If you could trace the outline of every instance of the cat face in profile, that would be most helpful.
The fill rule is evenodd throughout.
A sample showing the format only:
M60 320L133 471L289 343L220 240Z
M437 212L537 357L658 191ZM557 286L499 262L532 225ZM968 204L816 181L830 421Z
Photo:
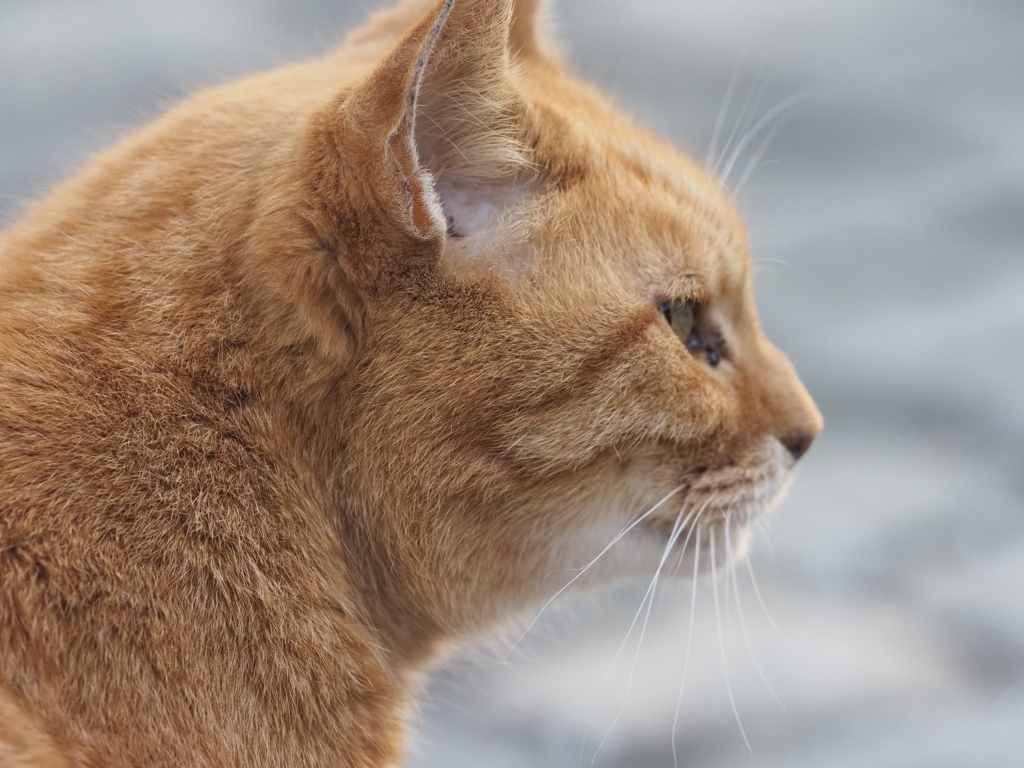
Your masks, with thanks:
M789 364L759 329L744 227L722 188L695 164L622 118L598 94L568 75L537 27L540 9L531 0L408 0L374 18L333 55L201 94L107 153L35 209L0 242L0 521L0 625L26 628L0 637L0 747L119 764L248 763L388 765L397 758L406 677L452 640L480 632L558 591L568 570L592 563L578 584L649 573L671 552L732 558L744 550L748 525L773 504L821 427L821 417ZM219 715L197 723L196 708Z
M528 16L516 15L509 42L507 6L481 4L454 9L441 30L426 37L436 68L411 69L400 48L389 61L410 103L389 116L378 136L401 142L393 210L404 211L410 235L431 254L404 260L387 279L390 291L371 308L373 360L362 373L366 400L349 432L359 451L352 474L372 466L370 506L428 509L424 523L452 545L437 562L444 582L474 596L468 617L448 616L470 627L497 595L551 589L548 573L585 564L625 527L649 512L594 568L596 578L652 571L674 531L698 543L744 548L747 524L770 508L821 426L820 416L784 356L770 344L758 326L747 245L741 221L719 185L691 162L631 125L546 55ZM379 105L391 72L387 65L362 85L364 97ZM395 542L411 563L428 560L419 535ZM462 38L462 24L477 31Z

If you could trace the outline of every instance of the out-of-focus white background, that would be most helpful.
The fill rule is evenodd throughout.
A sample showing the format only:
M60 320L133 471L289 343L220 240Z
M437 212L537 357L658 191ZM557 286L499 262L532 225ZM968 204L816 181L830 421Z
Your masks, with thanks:
M749 223L763 325L794 362L825 413L827 428L801 467L795 487L754 547L753 564L774 629L759 605L744 567L737 572L742 611L720 581L721 643L709 583L700 584L689 670L675 730L679 765L940 768L1024 766L1024 200L1024 5L1017 0L829 0L561 0L554 17L573 69L611 92L639 120L704 159L719 115L734 149L778 104L795 99L769 147L758 153L774 122L742 148L730 180ZM329 49L374 4L341 0L129 0L1 0L0 5L0 218L10 222L24 200L39 196L96 151L198 87ZM508 640L468 654L434 676L416 720L413 767L673 766L671 739L688 632L690 588L683 583L660 593L638 655L638 625L608 674L646 585L571 600L541 622L507 661ZM753 753L748 751L727 694L730 689ZM732 101L720 111L734 73Z

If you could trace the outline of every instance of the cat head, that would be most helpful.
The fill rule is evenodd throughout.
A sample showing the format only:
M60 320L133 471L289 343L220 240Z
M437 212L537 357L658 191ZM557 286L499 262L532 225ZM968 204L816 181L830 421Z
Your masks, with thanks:
M540 8L523 0L447 0L426 8L412 1L378 15L335 56L360 74L309 122L304 140L305 219L344 276L329 300L339 305L353 355L345 397L344 515L359 519L377 553L376 590L393 595L392 611L406 624L462 633L553 591L627 528L632 527L586 574L600 580L651 571L671 548L717 545L719 562L743 549L748 525L777 501L796 463L822 427L821 417L785 356L769 343L758 323L747 242L742 222L722 186L692 161L633 125L590 88L568 75L539 29Z

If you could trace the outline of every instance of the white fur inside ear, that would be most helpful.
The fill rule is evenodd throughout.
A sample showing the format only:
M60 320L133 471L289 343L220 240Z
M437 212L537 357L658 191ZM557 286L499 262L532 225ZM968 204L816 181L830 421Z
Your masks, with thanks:
M505 275L515 282L534 267L536 258L533 234L538 225L538 207L541 201L541 190L538 180L509 178L487 183L463 181L451 178L439 180L435 189L448 224L448 244L446 250L453 264L463 268L479 268Z
M449 233L452 237L463 238L475 236L486 230L499 228L508 219L517 217L534 191L530 182L512 180L504 183L483 184L477 183L468 184L442 179L437 183L436 191L449 226Z

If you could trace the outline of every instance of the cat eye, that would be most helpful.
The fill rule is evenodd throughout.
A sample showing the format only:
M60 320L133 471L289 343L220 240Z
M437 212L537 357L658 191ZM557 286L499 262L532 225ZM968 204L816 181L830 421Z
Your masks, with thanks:
M664 302L659 308L672 329L680 340L686 343L693 330L694 322L694 315L692 302L677 298L669 302Z
M658 308L674 332L690 353L696 356L702 353L706 355L706 362L713 367L717 367L725 355L724 341L718 331L699 321L698 312L699 308L691 301L676 298L662 303Z

